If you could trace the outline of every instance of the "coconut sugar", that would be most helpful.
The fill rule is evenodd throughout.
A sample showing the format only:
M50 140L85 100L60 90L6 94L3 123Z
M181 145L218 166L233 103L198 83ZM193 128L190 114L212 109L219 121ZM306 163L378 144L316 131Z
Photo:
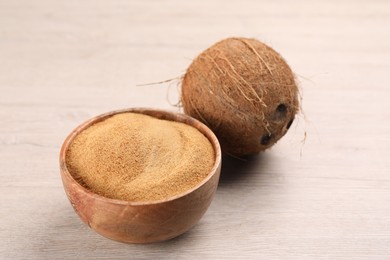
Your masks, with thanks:
M98 194L110 198L137 202L154 201L173 197L197 186L211 172L215 159L213 146L207 138L194 127L182 123L159 119L146 115L135 113L122 113L110 117L89 127L76 136L69 148L67 155L67 167L74 178L85 187Z

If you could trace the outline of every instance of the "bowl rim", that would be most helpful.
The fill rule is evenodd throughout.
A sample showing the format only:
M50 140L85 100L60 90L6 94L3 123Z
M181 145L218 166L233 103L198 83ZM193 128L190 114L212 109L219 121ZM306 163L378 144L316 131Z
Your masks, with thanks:
M160 204L176 200L186 196L195 191L204 185L216 174L220 171L222 158L222 154L220 145L218 139L210 128L200 121L188 115L182 113L159 109L151 108L133 107L135 108L127 108L110 111L91 118L74 128L62 144L59 156L60 170L60 174L69 179L84 192L95 199L102 200L113 204L133 206L142 206ZM69 146L77 135L89 127L99 122L101 122L113 116L122 113L136 113L148 115L159 119L180 122L191 126L195 128L205 136L213 146L215 158L213 166L206 177L194 187L174 196L163 199L150 201L129 201L111 198L100 195L81 185L72 175L67 167L66 156ZM161 117L156 117L156 113Z

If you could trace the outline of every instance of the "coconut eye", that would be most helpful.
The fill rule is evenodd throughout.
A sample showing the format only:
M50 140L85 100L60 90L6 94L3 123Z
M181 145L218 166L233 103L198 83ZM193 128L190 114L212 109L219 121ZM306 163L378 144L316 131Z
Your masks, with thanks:
M284 104L279 104L276 109L275 112L275 118L276 116L277 120L281 120L282 119L286 116L287 112L287 106Z
M263 145L268 145L270 143L272 136L272 134L267 134L263 136L262 135L261 142L259 142Z

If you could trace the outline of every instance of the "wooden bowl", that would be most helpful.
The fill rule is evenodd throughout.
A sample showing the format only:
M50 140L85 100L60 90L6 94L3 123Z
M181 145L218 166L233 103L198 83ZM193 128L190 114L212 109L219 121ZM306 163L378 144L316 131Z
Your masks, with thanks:
M61 175L65 191L74 209L84 223L101 235L114 240L127 243L147 243L167 240L175 237L187 231L199 221L210 205L218 184L221 166L221 152L219 143L212 131L200 122L186 115L158 110L137 108L110 112L93 118L76 128L66 139L61 149L60 156L60 165ZM79 133L97 122L102 121L116 114L126 112L141 113L161 119L180 122L193 126L206 136L213 146L215 153L215 162L212 169L205 179L195 187L177 196L158 201L146 202L131 202L103 197L85 188L74 179L67 168L66 155L70 144Z

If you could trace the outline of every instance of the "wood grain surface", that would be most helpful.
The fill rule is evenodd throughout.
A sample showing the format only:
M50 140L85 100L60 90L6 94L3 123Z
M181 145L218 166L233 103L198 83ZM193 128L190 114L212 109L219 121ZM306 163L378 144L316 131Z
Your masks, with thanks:
M205 259L390 259L390 5L390 1L303 1L235 1L123 0L103 1L0 0L0 259ZM196 55L215 42L230 36L254 37L265 42L282 54L297 75L302 92L304 113L295 121L288 134L270 150L242 161L224 157L222 165L221 181L211 207L195 227L180 237L163 243L140 245L127 245L103 238L85 226L75 213L67 199L60 179L58 158L61 145L67 135L79 124L101 113L128 107L151 107L180 112L175 105L179 99L179 78ZM155 85L140 85L168 79L173 81Z

